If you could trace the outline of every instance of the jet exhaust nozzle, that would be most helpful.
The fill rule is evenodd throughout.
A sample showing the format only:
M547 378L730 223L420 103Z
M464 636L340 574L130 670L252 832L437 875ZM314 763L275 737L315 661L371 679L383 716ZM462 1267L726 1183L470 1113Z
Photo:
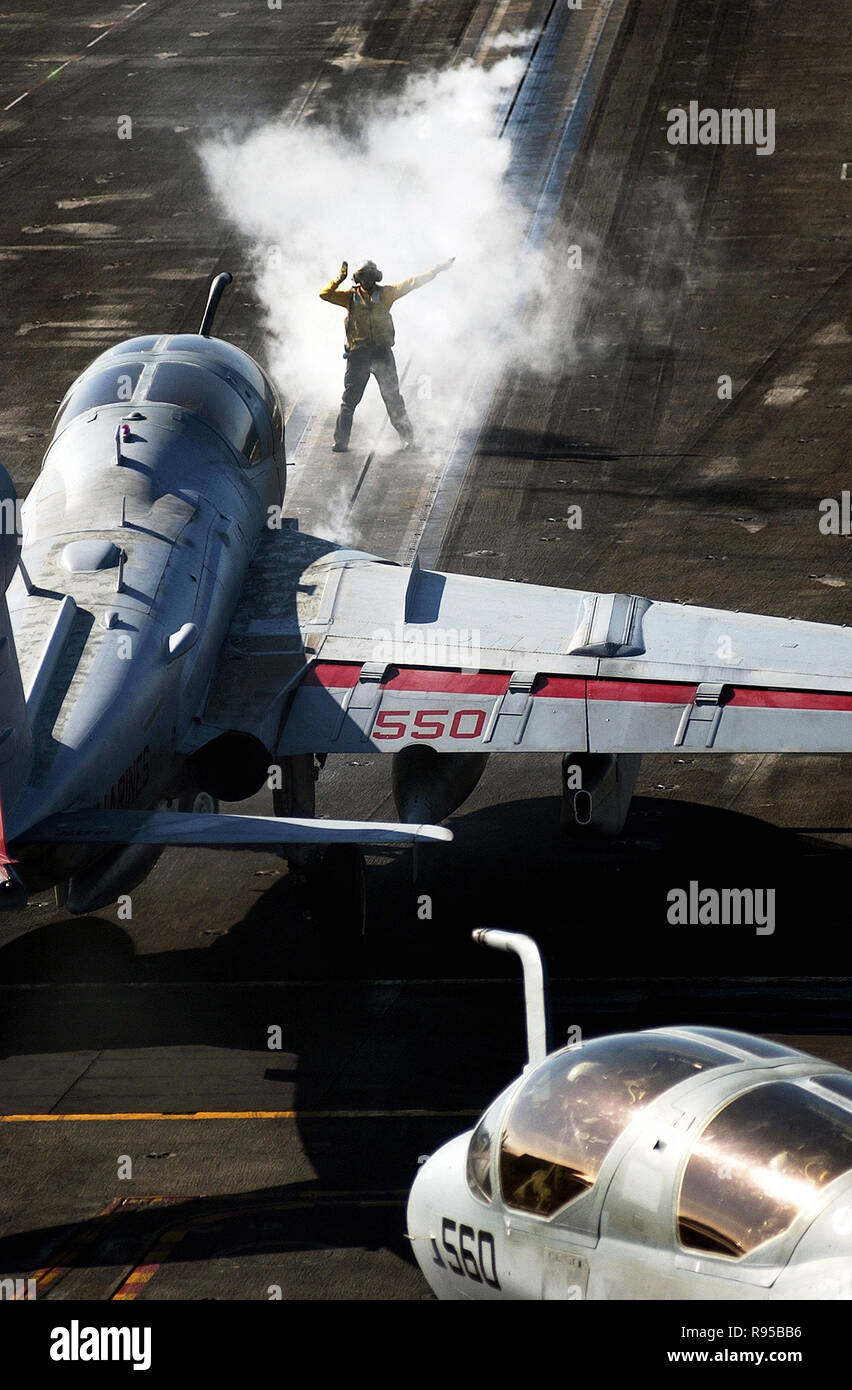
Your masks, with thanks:
M188 761L188 774L193 785L217 799L228 802L244 800L256 794L267 781L272 760L265 746L253 735L237 731L226 731L195 752Z

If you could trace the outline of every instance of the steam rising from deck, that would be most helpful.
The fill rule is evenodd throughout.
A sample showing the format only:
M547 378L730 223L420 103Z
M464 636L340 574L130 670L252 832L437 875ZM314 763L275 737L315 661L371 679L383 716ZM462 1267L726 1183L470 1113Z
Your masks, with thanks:
M320 301L317 293L347 258L351 267L370 256L383 268L386 284L424 270L455 255L453 270L394 306L397 360L416 432L438 445L446 443L475 370L485 361L491 370L521 365L542 373L559 373L570 353L571 335L563 309L578 272L567 268L555 245L531 248L524 237L532 211L505 179L511 153L510 141L498 135L505 107L523 75L524 61L516 56L502 56L487 69L470 63L410 78L399 94L370 104L340 129L318 119L266 124L242 138L226 134L200 151L210 183L229 217L255 244L256 288L265 311L270 368L288 397L336 410L342 383L343 311ZM380 419L381 405L371 382L355 424Z

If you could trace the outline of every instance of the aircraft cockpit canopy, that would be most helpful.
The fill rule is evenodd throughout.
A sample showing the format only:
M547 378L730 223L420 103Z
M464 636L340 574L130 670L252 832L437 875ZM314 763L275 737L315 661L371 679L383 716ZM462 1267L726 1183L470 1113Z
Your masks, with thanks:
M764 1059L781 1059L786 1058L792 1061L804 1055L798 1050L768 1039L753 1036L733 1030L702 1025L690 1031L710 1040L735 1047L750 1055Z
M258 425L248 405L230 385L201 366L182 362L170 361L157 365L145 396L146 401L171 404L187 410L210 424L229 441L238 452L253 462L272 452L271 439L267 441L267 449L263 448Z
M283 422L277 394L263 371L245 352L224 340L187 335L141 337L120 343L101 355L73 385L61 404L53 425L54 437L75 417L106 405L125 404L129 409L144 409L145 402L167 403L192 413L216 429L250 465L276 453L283 438Z
M598 1040L554 1054L531 1072L510 1103L503 1125L499 1158L500 1184L505 1205L542 1216L550 1216L593 1186L605 1157L626 1127L652 1101L672 1086L712 1068L732 1064L731 1054L699 1040L650 1032Z
M212 363L228 369L231 373L244 379L265 402L271 411L277 402L277 397L267 377L255 361L238 347L222 339L206 338L192 334L170 336L161 350L172 354L191 355L202 365Z
M731 1100L706 1124L696 1140L683 1173L678 1204L678 1233L681 1244L689 1249L740 1258L786 1230L798 1216L816 1203L824 1186L852 1169L852 1112L830 1098L791 1080L764 1083ZM848 1077L815 1076L813 1084L852 1100L852 1086Z
M129 407L143 370L143 362L124 363L89 371L72 386L62 402L53 423L53 436L57 435L72 419L104 405L124 403Z

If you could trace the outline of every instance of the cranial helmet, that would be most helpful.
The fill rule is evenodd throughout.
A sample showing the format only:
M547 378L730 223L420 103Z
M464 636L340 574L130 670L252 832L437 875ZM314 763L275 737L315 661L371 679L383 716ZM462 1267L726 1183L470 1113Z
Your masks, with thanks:
M382 272L373 260L367 260L358 267L353 274L353 280L357 283L362 285L366 288L371 288L382 279Z

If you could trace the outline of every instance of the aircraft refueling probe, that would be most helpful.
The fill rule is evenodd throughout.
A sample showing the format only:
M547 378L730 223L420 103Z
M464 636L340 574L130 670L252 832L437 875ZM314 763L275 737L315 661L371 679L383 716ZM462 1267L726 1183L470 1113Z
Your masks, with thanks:
M203 337L209 337L214 317L221 297L226 287L232 283L233 276L228 272L224 272L215 277L211 285L205 310L199 330L199 335Z
M550 1032L549 1007L545 965L537 943L529 936L491 928L477 928L472 934L474 941L492 948L517 954L522 964L525 1004L528 1059L525 1070L544 1060L548 1053Z

